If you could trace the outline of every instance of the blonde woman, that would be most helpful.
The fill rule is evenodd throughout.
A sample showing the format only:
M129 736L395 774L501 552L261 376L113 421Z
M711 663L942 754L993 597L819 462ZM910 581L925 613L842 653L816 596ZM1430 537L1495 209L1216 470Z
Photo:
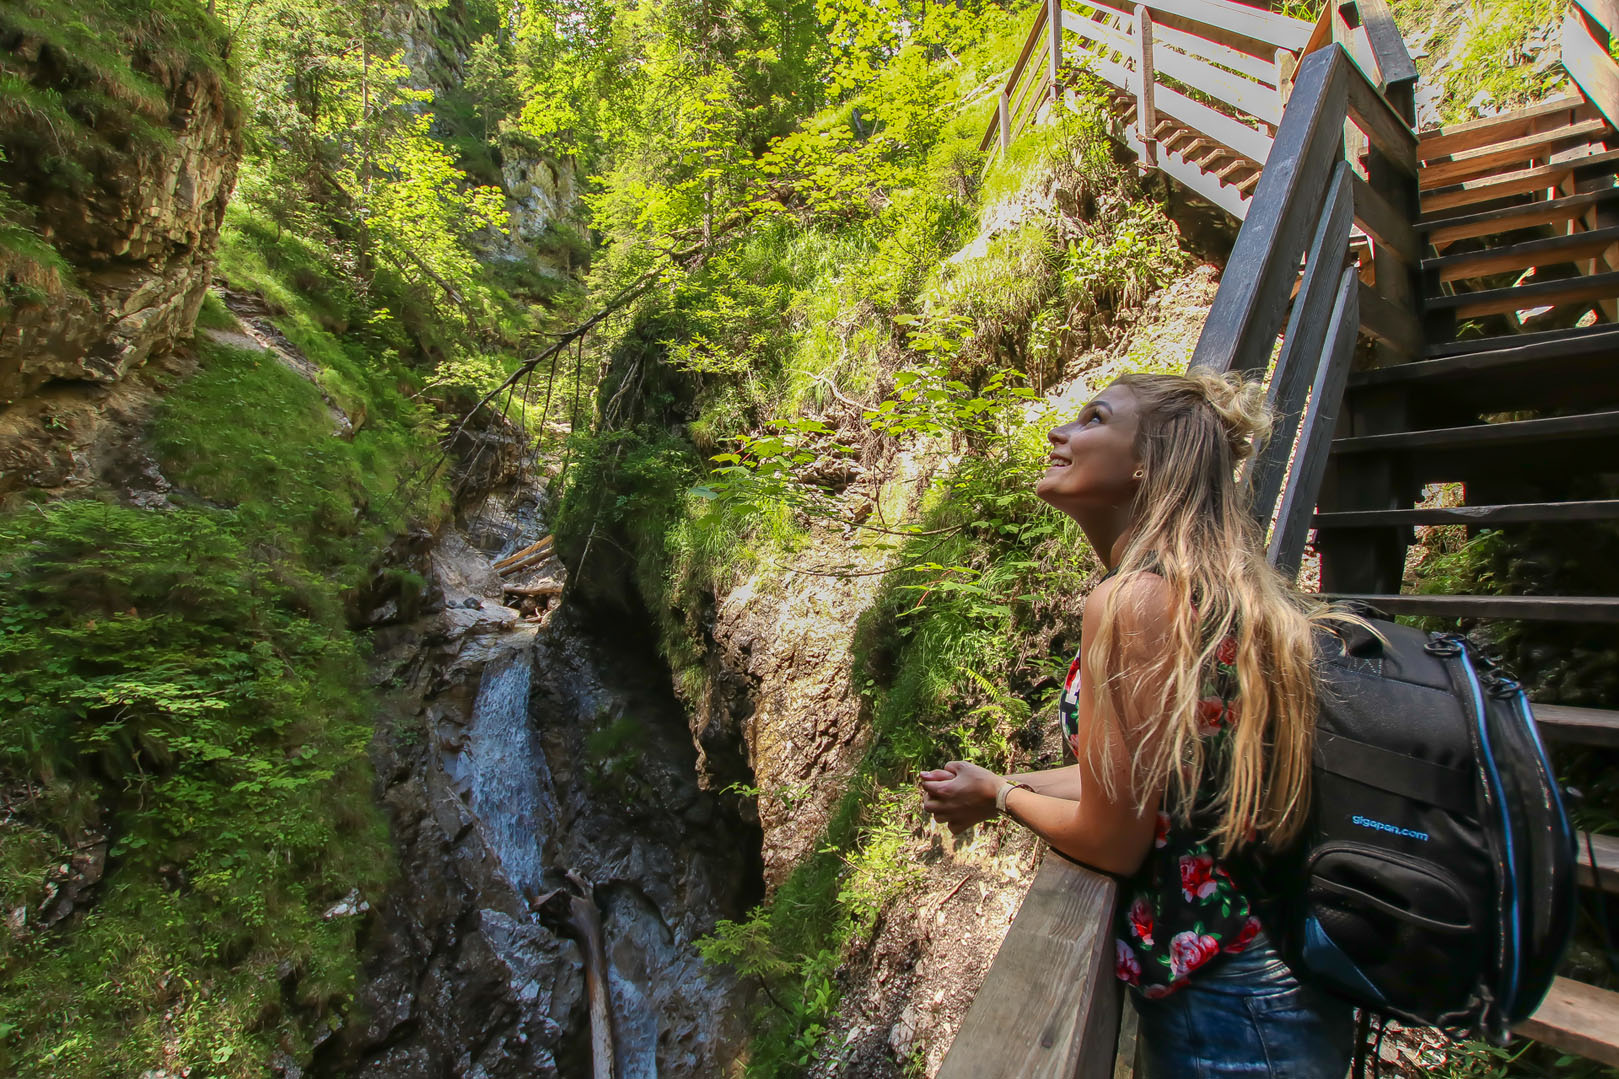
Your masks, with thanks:
M1059 769L1001 777L970 763L954 762L921 775L924 808L957 832L1003 811L1063 853L1122 879L1116 968L1140 1014L1147 1071L1152 1079L1252 1076L1341 1077L1352 1058L1353 1019L1351 1007L1297 981L1262 930L1257 896L1245 893L1227 867L1247 850L1284 844L1299 833L1308 804L1315 693L1312 664L1313 611L1268 564L1235 470L1268 428L1261 386L1195 369L1188 376L1128 375L1110 385L1072 422L1051 431L1052 454L1036 493L1078 522L1109 571L1085 603L1081 642L1058 711L1077 763Z

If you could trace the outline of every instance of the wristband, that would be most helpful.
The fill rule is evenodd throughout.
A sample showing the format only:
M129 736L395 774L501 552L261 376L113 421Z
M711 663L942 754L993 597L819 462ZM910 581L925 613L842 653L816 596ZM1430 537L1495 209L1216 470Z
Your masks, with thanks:
M995 795L995 801L997 812L1003 815L1007 814L1006 802L1010 792L1014 789L1034 790L1026 783L1008 780L1003 780Z

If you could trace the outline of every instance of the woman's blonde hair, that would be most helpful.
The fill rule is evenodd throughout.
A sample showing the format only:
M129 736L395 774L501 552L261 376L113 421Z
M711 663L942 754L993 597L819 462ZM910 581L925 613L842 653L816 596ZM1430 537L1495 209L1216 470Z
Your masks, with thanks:
M1216 819L1211 838L1222 854L1255 837L1279 846L1298 833L1308 806L1316 695L1312 637L1315 623L1331 615L1325 607L1310 604L1266 559L1262 531L1252 518L1246 475L1240 482L1236 470L1260 447L1271 425L1262 385L1196 367L1185 376L1129 374L1116 381L1132 390L1138 403L1137 454L1144 474L1133 503L1133 524L1115 572L1119 582L1104 604L1093 662L1098 673L1097 714L1115 732L1126 696L1160 702L1133 739L1131 781L1138 798L1162 788L1164 811L1188 819L1197 800L1208 749L1200 733L1198 703L1214 672L1215 656L1228 635L1235 641L1236 684L1221 786L1206 804ZM1169 589L1169 647L1146 664L1124 664L1118 613L1133 578L1156 573Z

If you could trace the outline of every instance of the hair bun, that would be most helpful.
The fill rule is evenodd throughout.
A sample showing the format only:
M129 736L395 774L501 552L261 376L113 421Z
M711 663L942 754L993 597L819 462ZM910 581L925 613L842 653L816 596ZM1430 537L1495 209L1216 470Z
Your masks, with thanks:
M1233 460L1239 462L1253 455L1269 434L1273 417L1266 399L1266 389L1261 381L1247 379L1236 373L1219 373L1207 368L1198 367L1188 370L1186 376L1196 387L1215 412L1225 430Z

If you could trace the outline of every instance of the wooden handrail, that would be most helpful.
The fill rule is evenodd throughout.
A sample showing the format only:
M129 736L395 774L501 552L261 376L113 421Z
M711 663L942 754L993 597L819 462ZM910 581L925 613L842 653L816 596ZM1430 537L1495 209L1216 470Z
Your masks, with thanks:
M979 142L982 152L1017 135L1023 119L1032 119L1048 90L1058 99L1062 90L1055 86L1064 56L1062 33L1077 33L1094 44L1086 50L1098 74L1119 88L1140 95L1141 71L1157 68L1177 82L1224 101L1238 113L1274 125L1280 105L1274 90L1281 81L1276 72L1278 51L1290 58L1305 46L1312 29L1308 23L1233 0L1091 0L1077 11L1063 8L1063 0L1046 0L1036 11L1026 39L1002 89L996 111ZM1223 144L1262 164L1269 137L1161 83L1155 89L1166 96L1166 114L1203 132ZM1162 38L1144 55L1138 38L1137 9L1146 12ZM1032 64L1043 32L1048 41L1043 64ZM1091 14L1102 12L1125 27L1116 30ZM1033 107L1019 107L1020 98L1033 102Z
M1115 974L1114 911L1118 896L1113 879L1080 866L1049 850L938 1072L937 1079L1104 1079L1112 1074L1122 992Z
M1565 16L1561 40L1563 66L1580 91L1610 125L1619 127L1619 67L1610 55L1611 32L1619 16L1619 4L1612 0L1573 0Z
M1420 332L1411 296L1397 278L1414 270L1418 248L1410 225L1415 207L1416 137L1339 43L1305 55L1254 199L1255 208L1244 221L1194 353L1192 365L1263 374L1282 330L1282 345L1268 390L1277 428L1251 467L1255 515L1264 527L1277 509L1270 551L1275 564L1295 570L1303 550L1331 432L1359 330L1397 352L1420 351ZM1374 238L1377 288L1361 285L1350 257L1351 221ZM1378 168L1368 180L1358 177L1344 157L1344 129L1352 121L1367 137Z

